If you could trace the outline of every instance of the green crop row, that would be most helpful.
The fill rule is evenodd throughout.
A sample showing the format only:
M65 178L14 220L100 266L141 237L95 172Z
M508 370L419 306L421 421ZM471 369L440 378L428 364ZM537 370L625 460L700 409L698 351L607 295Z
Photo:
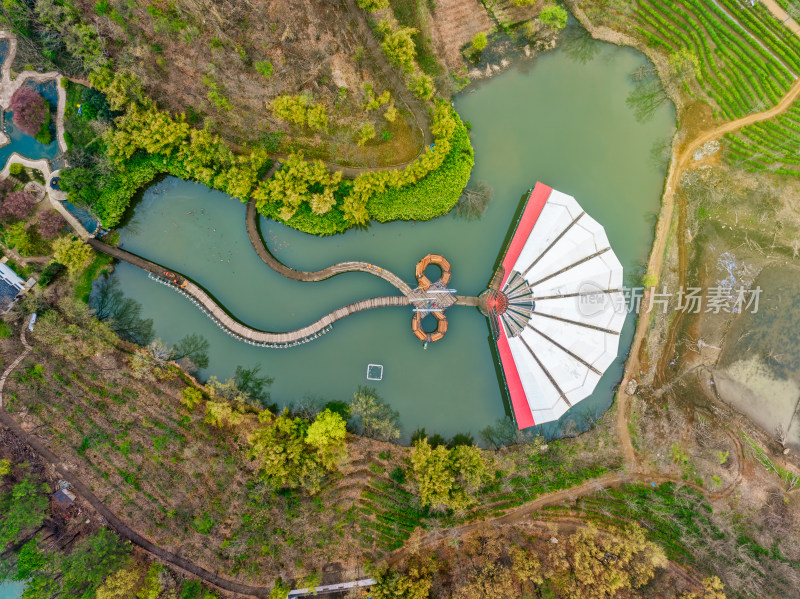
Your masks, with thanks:
M800 106L795 105L786 113L774 119L747 126L736 133L726 135L725 159L728 163L753 171L772 172L797 176L800 172L795 166L800 165Z
M665 0L640 0L635 12L638 22L635 28L650 46L662 46L673 56L687 50L698 59L694 74L698 85L708 97L715 102L725 117L736 118L777 103L786 92L793 79L790 69L800 72L800 42L794 39L790 45L778 43L785 36L781 26L737 9L724 10L712 0L683 0L676 2ZM725 0L726 6L731 6L731 0Z

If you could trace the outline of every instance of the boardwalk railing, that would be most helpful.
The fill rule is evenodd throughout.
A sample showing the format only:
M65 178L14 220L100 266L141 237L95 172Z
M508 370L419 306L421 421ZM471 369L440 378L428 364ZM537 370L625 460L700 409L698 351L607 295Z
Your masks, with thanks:
M300 597L313 596L344 591L355 588L369 587L378 583L373 579L363 579L351 582L326 585L310 588L296 589L289 592L286 599L295 599Z
M160 277L148 272L148 278L152 280L176 291L188 299L204 314L224 332L235 339L256 347L275 349L283 349L297 346L314 340L333 329L331 324L308 336L291 341L280 343L258 342L242 336L232 331L221 322L213 313L206 309L202 303L183 289Z

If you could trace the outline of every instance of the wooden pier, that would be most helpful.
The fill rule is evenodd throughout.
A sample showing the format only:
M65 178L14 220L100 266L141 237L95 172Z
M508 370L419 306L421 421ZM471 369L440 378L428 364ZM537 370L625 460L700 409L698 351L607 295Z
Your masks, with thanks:
M451 305L478 306L478 298L454 295L446 286L450 276L449 263L441 256L429 255L417 266L419 286L413 289L404 281L392 272L367 262L351 261L341 262L317 271L299 271L284 265L271 254L259 230L259 216L253 201L247 204L246 227L248 236L254 249L263 262L280 275L293 280L310 282L319 281L347 272L366 272L385 280L400 291L402 295L370 298L349 304L331 312L310 325L291 331L280 333L258 330L243 323L230 314L204 289L183 275L117 247L111 246L96 239L88 239L87 243L94 249L146 271L150 278L173 289L191 301L221 329L234 338L255 346L274 348L292 347L312 340L329 331L336 321L362 311L383 307L410 306L416 309L411 328L421 340L435 341L442 338L447 329L447 322L443 312ZM439 321L436 333L427 335L421 328L422 313L434 308L434 315ZM428 263L435 263L442 268L442 278L431 284L423 274Z
M182 275L117 247L111 246L96 239L90 239L86 242L96 250L147 271L156 280L174 289L189 299L222 329L231 336L247 343L264 347L290 347L310 341L330 330L334 322L358 312L381 307L402 306L410 305L406 296L392 296L372 298L352 303L333 311L311 324L296 330L282 333L277 333L258 330L243 324L228 313L202 288Z
M250 201L247 206L246 221L246 227L248 236L254 249L263 262L276 272L287 278L299 281L313 282L327 279L339 274L350 272L366 272L383 279L398 289L404 296L408 297L412 295L412 289L400 277L389 271L367 262L355 261L342 262L317 271L301 271L292 269L279 261L271 254L264 241L259 229L259 216L254 202Z

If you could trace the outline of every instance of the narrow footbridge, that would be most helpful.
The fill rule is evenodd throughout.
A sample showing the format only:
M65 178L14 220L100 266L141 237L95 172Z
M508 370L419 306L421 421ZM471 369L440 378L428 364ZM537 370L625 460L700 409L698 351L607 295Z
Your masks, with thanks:
M411 304L406 296L390 296L367 299L344 306L324 316L312 324L293 331L278 333L262 331L245 325L231 315L201 287L184 276L156 263L144 259L120 248L108 245L96 239L90 239L86 242L94 249L146 271L152 279L173 289L185 296L223 330L231 336L246 343L262 347L283 348L299 345L317 338L331 329L334 322L358 312L380 307L405 306Z
M356 313L382 307L409 306L415 310L411 328L422 341L436 341L442 338L447 329L444 310L451 305L477 306L478 298L456 295L445 286L450 277L449 264L443 270L441 279L432 283L422 274L426 264L436 257L443 265L447 262L439 255L429 255L418 264L418 286L414 289L393 272L367 262L357 261L344 261L317 271L302 271L293 269L283 264L269 251L259 228L259 216L254 203L248 202L246 214L246 230L254 250L266 265L279 274L292 280L310 282L321 281L346 272L364 272L383 279L400 291L401 295L377 297L354 302L331 312L307 326L291 331L280 333L264 331L250 327L237 319L203 288L185 276L168 268L93 238L86 241L93 249L146 271L151 279L172 289L189 299L222 330L235 339L258 347L279 348L292 347L315 339L329 331L335 322ZM433 312L438 323L435 335L422 330L422 314Z
M387 270L367 262L355 261L342 262L317 271L303 271L295 270L285 265L275 258L266 246L259 228L259 216L254 202L250 201L247 205L246 226L248 236L254 249L263 262L276 272L287 278L299 281L313 282L327 279L339 274L350 272L366 272L383 279L398 289L404 296L409 297L413 294L413 289L398 276Z

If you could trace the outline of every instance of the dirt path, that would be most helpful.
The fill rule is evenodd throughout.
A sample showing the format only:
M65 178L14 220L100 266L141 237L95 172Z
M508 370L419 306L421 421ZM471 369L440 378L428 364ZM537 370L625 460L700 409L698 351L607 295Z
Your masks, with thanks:
M645 485L671 483L690 488L699 492L712 501L728 496L738 484L738 480L724 489L714 493L710 493L701 487L670 476L639 472L618 472L610 473L577 486L544 495L513 509L501 516L484 520L473 521L464 525L444 530L436 530L429 533L410 546L405 546L395 551L386 558L385 562L390 565L396 564L417 548L424 546L428 547L448 539L452 539L472 533L489 524L496 526L512 526L530 521L533 514L547 507L576 500L583 496L590 495L609 488L616 488L628 484L641 484Z
M760 0L770 12L789 29L797 35L800 36L800 24L794 19L774 0Z

